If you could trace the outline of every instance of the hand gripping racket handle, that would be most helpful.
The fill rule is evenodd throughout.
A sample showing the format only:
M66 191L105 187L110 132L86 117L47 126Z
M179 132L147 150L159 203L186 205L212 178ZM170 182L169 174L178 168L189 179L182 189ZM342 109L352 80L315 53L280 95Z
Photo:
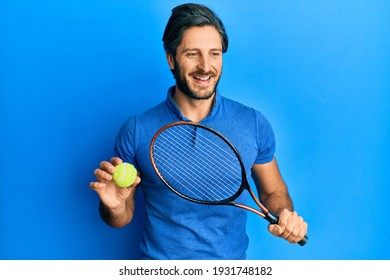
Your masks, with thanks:
M265 219L269 221L272 224L278 224L278 217L271 213L272 212L267 212L269 213L265 215ZM308 241L308 237L306 235L303 239L298 242L298 243L300 246L304 246Z

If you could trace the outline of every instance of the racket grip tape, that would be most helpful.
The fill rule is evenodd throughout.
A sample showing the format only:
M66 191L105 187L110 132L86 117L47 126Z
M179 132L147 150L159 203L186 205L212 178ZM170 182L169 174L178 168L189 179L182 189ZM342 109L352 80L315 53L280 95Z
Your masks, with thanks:
M278 224L278 217L272 213L271 212L267 212L269 213L265 215L265 219L269 221L271 225L272 224ZM308 238L307 236L303 236L305 237L297 243L301 246L303 246L308 242Z

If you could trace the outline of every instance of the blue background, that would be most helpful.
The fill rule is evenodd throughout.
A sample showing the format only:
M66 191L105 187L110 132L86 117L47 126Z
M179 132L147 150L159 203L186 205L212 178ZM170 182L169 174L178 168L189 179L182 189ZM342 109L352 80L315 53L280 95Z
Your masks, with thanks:
M165 99L167 89L174 81L165 60L161 37L172 8L183 1L88 0L30 1L15 0L0 2L0 129L1 133L0 186L0 259L139 259L138 244L141 237L144 216L141 195L137 200L138 206L134 223L122 229L111 229L99 219L97 195L89 188L89 181L94 180L93 171L100 161L111 157L114 139L120 126L130 115L142 112ZM310 242L305 247L293 246L268 234L265 221L249 213L248 232L251 237L248 259L390 259L388 212L389 187L390 93L390 1L288 1L253 0L249 1L195 1L211 6L224 21L230 40L229 50L224 57L224 72L220 87L222 94L262 111L272 123L277 139L277 156L282 173L289 186L297 211L308 221Z

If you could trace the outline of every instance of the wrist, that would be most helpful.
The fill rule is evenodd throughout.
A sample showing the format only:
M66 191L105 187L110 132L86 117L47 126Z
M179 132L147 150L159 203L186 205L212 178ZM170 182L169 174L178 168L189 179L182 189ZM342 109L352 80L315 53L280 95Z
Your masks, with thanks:
M118 224L118 221L121 221L126 214L126 209L127 207L125 202L122 203L115 207L109 207L102 202L100 200L99 208L99 212L102 219L108 224L114 227L119 227L115 225Z

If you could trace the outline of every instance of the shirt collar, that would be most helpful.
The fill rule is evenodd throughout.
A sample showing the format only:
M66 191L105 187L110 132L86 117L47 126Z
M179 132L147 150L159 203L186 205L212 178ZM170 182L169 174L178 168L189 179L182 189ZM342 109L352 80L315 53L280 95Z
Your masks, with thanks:
M167 97L165 102L169 110L174 114L180 119L183 120L188 121L188 119L184 117L179 107L174 100L173 97L175 93L175 86L173 86L168 89L168 92ZM217 112L220 106L221 102L221 97L218 90L216 90L216 95L214 99L214 103L209 113L202 121L208 120L209 119L213 117Z

